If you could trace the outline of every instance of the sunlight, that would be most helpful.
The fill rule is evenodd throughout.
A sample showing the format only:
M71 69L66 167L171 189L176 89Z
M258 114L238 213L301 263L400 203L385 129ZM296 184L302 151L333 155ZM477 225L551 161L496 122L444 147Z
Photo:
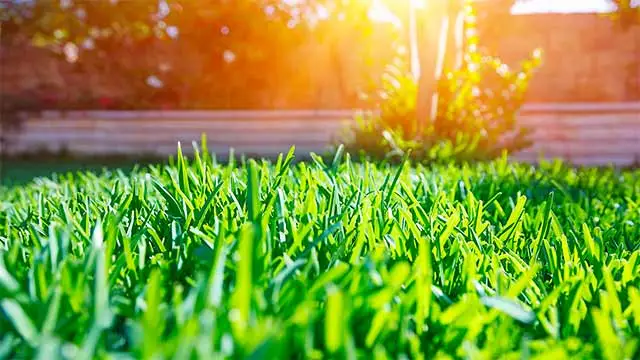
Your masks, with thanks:
M410 0L410 2L413 8L420 9L424 8L425 5L427 0Z
M399 27L402 26L402 21L384 4L382 0L374 0L368 14L370 18L374 21L380 22L391 23L395 26ZM417 1L413 0L411 1Z

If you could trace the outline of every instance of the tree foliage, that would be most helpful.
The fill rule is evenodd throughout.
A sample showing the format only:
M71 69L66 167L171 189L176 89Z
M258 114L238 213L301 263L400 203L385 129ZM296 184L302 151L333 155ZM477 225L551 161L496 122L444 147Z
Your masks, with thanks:
M226 1L200 0L76 1L68 0L9 3L4 10L5 44L15 41L28 41L36 46L49 49L82 68L87 64L129 79L132 87L139 87L138 93L150 94L150 105L169 102L178 107L243 107L264 106L264 99L278 91L308 92L313 86L309 77L296 66L304 45L315 41L326 46L327 51L337 54L344 51L340 46L350 43L348 50L356 57L371 58L371 37L375 29L386 25L373 23L367 16L369 2L360 0L342 1L315 1L283 2L279 0L242 0ZM162 87L149 87L145 81L151 76L157 77L162 82ZM279 83L284 79L297 79L291 90ZM220 95L222 83L227 91ZM134 98L138 107L142 101ZM356 93L343 95L355 97Z
M326 44L328 52L339 54L350 52L366 66L375 59L371 49L373 31L377 27L367 15L371 8L372 0L300 0L292 3L279 0L138 0L134 1L114 0L77 1L73 0L15 0L0 3L0 17L3 29L3 45L15 41L28 41L37 46L49 49L63 60L75 61L80 69L86 63L102 71L126 78L136 94L145 94L144 100L131 97L116 100L136 103L125 106L156 106L166 102L175 107L213 107L258 106L277 89L283 91L280 80L300 78L291 91L312 87L311 79L302 75L292 54L297 51L311 38L321 44ZM479 21L499 23L500 16L508 16L508 11L517 0L476 0ZM638 8L632 8L630 0L609 0L617 3L619 23L629 25L638 20ZM410 10L409 1L380 0L399 19L406 20ZM159 88L149 87L146 80L151 76L159 78L163 86ZM213 91L223 83L230 90L222 96ZM396 36L399 42L406 40L399 31ZM385 31L399 30L389 26ZM422 73L432 73L429 68ZM356 95L344 93L344 97Z
M619 22L624 29L627 29L634 26L640 26L640 5L634 5L632 0L608 0L615 4L617 11L613 14L615 19Z

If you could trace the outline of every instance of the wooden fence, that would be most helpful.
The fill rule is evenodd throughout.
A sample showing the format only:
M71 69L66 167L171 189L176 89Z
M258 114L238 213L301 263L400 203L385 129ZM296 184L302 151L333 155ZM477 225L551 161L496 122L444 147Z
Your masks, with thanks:
M129 112L107 111L88 111L83 112L46 112L26 118L19 129L9 134L8 153L15 154L44 151L51 152L64 151L85 155L167 155L175 153L179 141L188 152L193 141L199 141L202 134L206 133L210 150L225 157L233 147L236 153L270 157L286 151L295 144L298 154L326 151L338 138L338 133L350 125L351 111L139 111ZM640 102L619 103L529 104L522 109L518 121L533 130L532 138L534 146L513 156L517 160L536 162L543 154L545 158L561 158L578 165L594 166L611 164L625 166L640 163Z

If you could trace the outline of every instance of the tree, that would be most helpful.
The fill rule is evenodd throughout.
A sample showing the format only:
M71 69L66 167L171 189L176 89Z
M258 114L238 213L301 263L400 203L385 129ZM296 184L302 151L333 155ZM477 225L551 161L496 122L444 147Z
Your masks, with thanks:
M627 29L631 27L640 25L640 3L633 4L633 0L608 0L615 5L617 10L614 12L613 16L621 25L623 29Z
M175 97L168 89L200 99L193 104L210 101L209 89L216 83L223 81L238 88L248 86L258 89L276 85L279 79L289 76L290 66L281 60L309 37L353 37L353 51L371 33L373 26L367 15L373 0L300 0L293 2L278 0L147 0L125 1L102 0L86 1L34 1L0 2L0 17L5 27L3 39L19 35L30 39L33 43L71 57L94 57L96 62L104 62L115 72L127 74L143 91L148 90L144 81L149 75L163 72L166 88L153 91L163 98ZM412 7L414 0L381 0L399 17L416 26L417 33L412 45L420 60L413 66L414 74L419 77L418 112L419 125L432 121L437 111L437 83L445 72L459 67L462 63L464 38L462 9L467 0L429 0L423 8ZM474 0L475 5L482 3L491 18L506 16L516 0ZM617 16L622 24L637 24L640 12L632 7L631 0L610 0L618 6ZM196 54L191 60L184 58L170 64L171 70L163 71L171 54ZM167 54L156 55L161 43ZM245 76L237 77L238 69L242 69ZM229 93L230 102L236 95ZM366 47L357 50L367 52Z
M23 37L40 47L48 48L74 62L85 62L102 63L105 70L126 76L131 82L131 86L139 86L141 92L155 92L156 96L171 97L170 90L198 95L207 93L212 81L224 81L231 86L238 79L228 76L230 68L244 67L247 77L252 76L250 69L259 70L269 65L267 61L270 55L286 46L295 46L298 29L290 29L286 26L291 17L276 1L233 0L229 1L195 0L191 1L177 0L160 1L154 0L119 1L98 0L94 1L44 1L14 3L9 5L6 38ZM150 75L157 75L165 86L155 90L146 86L145 81ZM178 53L186 57L179 60Z
M368 58L372 33L382 25L372 23L367 16L370 0L312 1L284 2L280 0L164 0L115 1L109 0L87 1L44 1L8 3L2 13L9 30L3 40L22 38L40 47L48 49L77 63L79 68L89 64L96 64L105 70L122 75L131 81L126 90L135 87L135 93L152 93L151 103L174 102L176 106L186 106L179 98L187 99L190 107L221 107L260 106L262 100L273 95L277 89L300 99L311 98L283 88L281 79L294 79L296 84L308 93L311 79L292 62L304 44L313 39L328 45L328 50L337 55L348 53ZM144 81L152 74L160 79L163 86L159 88L149 88ZM124 96L122 101L135 100L138 107L141 102L133 96ZM215 93L225 83L225 94ZM341 46L351 39L350 47Z
M465 41L463 7L473 4L481 5L484 11L481 15L484 21L492 21L498 23L500 17L509 16L510 10L518 0L440 0L436 1L428 1L425 8L416 10L419 21L417 38L420 63L420 72L417 105L417 135L420 136L426 124L435 120L438 112L438 94L437 87L445 71L456 70L461 66L463 55L463 45ZM640 24L640 6L633 6L632 0L608 0L616 6L616 10L612 15L625 28Z
M420 21L417 40L419 42L420 74L417 105L417 135L421 136L426 123L433 122L437 116L439 99L437 88L439 82L446 71L455 71L463 64L465 35L464 30L464 7L469 6L473 3L491 3L484 9L490 9L489 17L504 16L517 0L478 0L474 1L462 0L442 0L440 1L428 1L427 4L417 16ZM489 14L482 13L485 17Z
M424 130L425 120L433 121L437 115L438 103L437 85L442 76L445 68L452 69L459 65L462 43L462 33L463 29L462 18L462 8L463 4L461 0L446 0L442 1L429 1L418 18L422 20L418 24L419 44L418 50L420 62L420 72L416 115L418 123L416 135L421 136Z

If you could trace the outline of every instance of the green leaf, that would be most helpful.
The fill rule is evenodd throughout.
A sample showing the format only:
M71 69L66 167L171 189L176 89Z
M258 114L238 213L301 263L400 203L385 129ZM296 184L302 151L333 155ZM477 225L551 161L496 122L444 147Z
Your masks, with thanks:
M162 304L161 275L160 271L156 269L151 272L145 291L145 309L142 321L144 331L143 356L146 360L152 358L159 352L161 344L161 336L164 330L164 322L160 308Z
M247 342L248 331L250 324L250 317L253 287L252 279L253 275L253 257L255 234L254 224L245 224L240 231L238 242L238 254L239 258L237 262L236 279L234 289L231 296L231 309L230 316L234 331L235 337L239 340L241 344Z
M250 160L249 163L248 172L247 195L246 194L247 202L247 210L250 221L257 223L260 215L260 210L259 195L260 185L258 181L258 174L257 165L254 160Z
M494 296L490 297L483 297L481 300L483 304L489 307L500 311L506 314L510 317L522 323L527 324L532 324L536 319L535 313L531 311L526 309L516 301L511 300L501 297Z
M19 303L12 299L4 299L0 302L0 306L7 317L20 336L33 347L37 346L40 336L32 321L22 308Z
M621 343L613 328L611 319L599 309L593 309L592 311L593 323L595 332L598 336L600 347L602 357L607 360L616 360L622 358L623 348Z
M342 350L345 345L345 325L348 321L345 317L346 313L344 296L340 290L330 285L327 290L327 297L325 313L325 327L324 331L327 350L331 353L335 353Z

